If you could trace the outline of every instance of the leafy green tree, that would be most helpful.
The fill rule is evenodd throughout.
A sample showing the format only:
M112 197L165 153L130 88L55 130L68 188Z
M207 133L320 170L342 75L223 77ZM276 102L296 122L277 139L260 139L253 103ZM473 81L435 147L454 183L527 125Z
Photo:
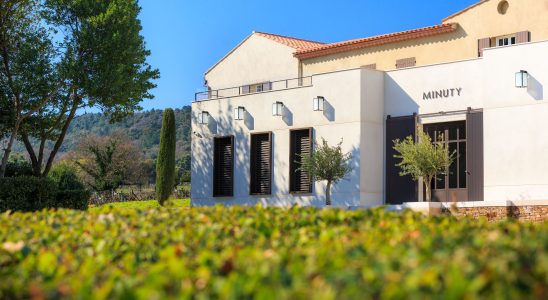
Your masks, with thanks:
M176 132L175 115L173 110L168 108L164 111L160 139L160 147L157 160L156 171L157 176L156 181L156 197L161 206L169 198L175 186L175 161L176 139Z
M437 141L433 143L429 135L420 130L418 134L418 140L416 143L411 135L401 141L398 139L394 140L394 149L399 153L393 156L402 160L399 164L395 164L401 168L400 176L411 175L413 180L417 181L421 178L424 180L426 188L426 201L430 203L432 194L431 189L432 180L439 174L445 174L455 158L456 152L450 153L443 135L440 135Z
M343 154L341 146L342 144L342 139L336 146L330 147L326 140L322 138L322 145L315 144L315 150L311 154L303 156L300 169L308 173L316 181L327 181L326 190L326 205L331 205L331 186L344 178L352 169L348 162L352 159L351 153Z
M140 9L137 0L111 0L107 1L85 0L43 0L37 6L40 12L31 22L35 27L43 24L53 33L48 35L44 43L48 45L55 44L54 56L50 57L44 46L33 52L39 57L45 56L43 69L53 71L52 79L39 86L44 87L45 95L53 95L41 106L36 108L21 127L21 136L32 163L35 176L46 176L49 172L57 154L60 150L70 125L75 117L78 110L88 107L96 107L109 116L111 122L117 121L141 108L138 104L144 99L153 97L148 91L156 86L152 81L159 77L159 72L153 69L145 60L150 54L140 33L142 28L138 16ZM46 145L50 140L53 144L50 151L46 151ZM30 74L35 72L22 64L23 68ZM35 80L31 78L30 83L35 85Z
M41 1L35 0L1 0L0 5L0 113L0 136L7 136L7 142L0 166L0 177L4 176L13 145L25 121L35 114L49 102L56 98L64 85L63 81L58 78L55 68L55 50L51 35L45 23L40 18Z

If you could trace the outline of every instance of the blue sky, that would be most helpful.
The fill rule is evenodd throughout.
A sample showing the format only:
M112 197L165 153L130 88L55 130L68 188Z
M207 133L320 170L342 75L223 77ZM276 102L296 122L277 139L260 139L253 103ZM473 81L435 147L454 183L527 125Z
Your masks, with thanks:
M416 1L394 0L318 0L314 1L284 0L269 1L219 0L139 0L142 10L140 17L147 46L152 52L149 62L155 67L160 69L161 77L157 82L158 87L152 91L156 99L144 101L142 105L145 109L173 107L178 108L191 103L194 93L202 88L204 72L253 31L260 31L325 42L334 42L440 24L442 19L478 1L479 0L420 0Z

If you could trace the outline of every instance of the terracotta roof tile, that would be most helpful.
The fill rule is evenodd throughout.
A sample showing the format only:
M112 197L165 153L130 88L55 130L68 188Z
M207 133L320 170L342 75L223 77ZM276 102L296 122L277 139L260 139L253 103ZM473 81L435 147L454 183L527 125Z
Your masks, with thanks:
M458 23L448 23L446 24L432 26L416 29L401 32L382 35L366 38L352 40L329 44L326 44L306 49L298 49L294 55L300 59L305 59L324 56L344 52L381 45L406 41L421 38L449 33L456 31L458 27Z
M295 49L299 51L304 50L312 49L321 46L325 45L324 43L295 38L274 34L259 32L255 32L257 35L262 36Z

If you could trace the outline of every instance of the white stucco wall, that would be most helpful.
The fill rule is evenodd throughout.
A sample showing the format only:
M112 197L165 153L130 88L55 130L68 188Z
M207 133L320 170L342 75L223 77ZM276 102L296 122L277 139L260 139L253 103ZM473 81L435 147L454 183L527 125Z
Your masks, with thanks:
M380 201L381 197L380 190L376 189L367 190L360 187L360 163L363 156L360 150L360 130L361 126L360 103L362 103L361 83L362 69L313 76L313 86L193 103L193 120L192 129L195 133L192 140L192 205L233 204L242 204L287 205L296 204L320 206L325 203L325 182L316 182L313 187L313 193L309 195L289 195L289 134L291 129L314 127L314 140L319 141L324 137L332 146L342 140L343 151L353 153L353 170L346 180L342 180L332 187L332 200L334 205L361 205L365 199ZM273 169L272 196L249 196L249 133L272 131L273 135ZM235 172L234 197L220 198L212 198L212 172L213 136L235 135ZM325 112L313 112L312 101L315 96L324 96L327 103ZM212 120L208 126L196 124L196 115L203 110L210 112ZM272 102L279 101L285 103L284 117L274 117L271 113ZM233 119L233 109L238 106L244 106L247 112L245 120L239 121ZM367 193L377 193L373 197Z
M298 77L298 61L293 55L295 49L256 34L253 34L245 40L222 59L205 74L205 78L208 82L210 88L216 90L269 81L273 81Z
M385 78L385 114L395 116L409 115L415 112L422 114L463 110L469 108L483 108L484 116L484 171L485 201L533 199L548 199L548 112L548 104L544 90L548 83L548 42L536 42L527 44L486 50L483 58L460 62L413 68L402 70L387 72ZM461 96L439 99L423 100L423 92L450 88L462 88ZM529 88L525 89L516 88L514 83L515 75L519 70L527 70L531 75ZM442 117L435 121L444 121Z

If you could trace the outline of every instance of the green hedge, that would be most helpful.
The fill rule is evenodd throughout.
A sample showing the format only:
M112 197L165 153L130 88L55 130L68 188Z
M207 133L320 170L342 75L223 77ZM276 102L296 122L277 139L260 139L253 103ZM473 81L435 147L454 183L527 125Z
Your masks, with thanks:
M53 180L46 178L30 177L26 177L12 177L0 178L0 211L12 210L15 211L33 211L51 207L55 204L58 190L57 185Z
M53 299L65 298L78 299L212 299L478 299L521 299L544 298L548 293L548 222L535 224L510 221L491 223L484 219L477 220L448 217L427 218L411 212L393 213L382 210L362 211L318 210L310 208L184 208L120 209L107 207L89 212L70 210L46 211L28 213L0 214L0 299L38 298Z
M83 189L69 190L65 190L61 184L55 180L49 178L27 177L8 177L4 178L0 178L0 212L9 211L21 211L25 212L36 211L48 208L66 208L83 210L87 209L89 200L91 193Z

